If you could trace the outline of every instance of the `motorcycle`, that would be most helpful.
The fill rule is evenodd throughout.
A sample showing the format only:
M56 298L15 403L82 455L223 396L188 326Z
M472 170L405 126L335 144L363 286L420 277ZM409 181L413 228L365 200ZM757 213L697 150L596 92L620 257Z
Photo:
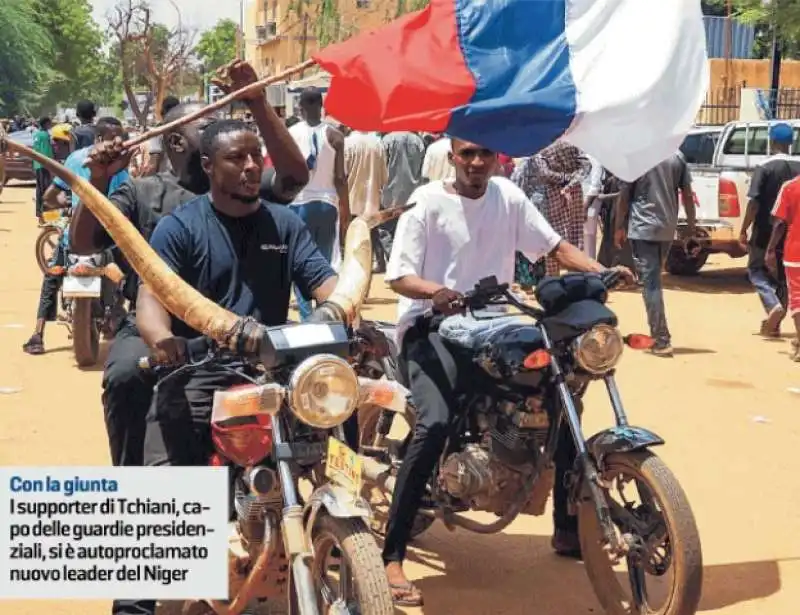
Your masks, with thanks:
M673 474L650 449L665 442L654 432L630 424L615 379L615 369L625 347L641 350L653 347L652 337L637 334L621 335L615 314L606 306L607 290L618 284L619 273L569 274L561 278L544 278L534 291L541 309L523 302L495 278L483 279L458 302L465 313L443 319L438 332L445 345L462 364L471 364L469 391L458 395L459 412L452 418L446 447L437 465L411 535L420 535L438 518L452 531L459 527L476 533L494 534L509 526L519 514L542 515L554 485L556 453L574 443L576 462L564 477L571 514L577 514L580 545L587 575L603 608L611 615L629 614L692 615L697 612L702 583L702 552L696 524L685 494ZM366 408L361 417L361 442L366 489L374 509L386 511L388 504L376 503L376 491L389 503L397 472L414 429L414 409L411 403L398 410ZM603 381L614 412L616 425L586 439L581 425L582 399L590 382ZM646 576L659 581L670 572L672 578L661 590L665 601L657 605ZM491 512L499 518L486 524L459 514L467 510ZM407 435L395 437L397 417L405 419ZM372 526L382 532L386 519L376 519ZM520 315L497 314L513 306ZM618 574L616 567L624 563L628 574ZM638 500L631 498L629 487L638 492ZM431 319L437 315L430 309L425 316ZM396 377L393 366L386 377Z
M68 328L76 361L79 366L84 367L95 365L98 359L100 338L112 339L126 312L124 307L125 301L122 291L124 274L114 262L110 250L98 254L86 255L76 255L68 252L66 256L66 266L52 266L47 269L47 274L63 276L61 292L61 312L57 321Z
M41 231L35 242L35 252L37 263L43 274L48 272L47 271L63 235L70 222L69 210L50 210L42 212L42 218L43 222Z
M392 597L379 549L366 522L372 515L368 504L362 497L361 458L346 446L343 425L363 403L395 408L405 404L404 391L393 383L359 378L347 359L352 352L348 327L340 323L290 324L266 329L268 350L239 370L225 364L233 356L205 338L190 340L185 364L159 381L159 386L178 373L202 367L227 370L247 383L215 392L211 421L212 439L215 450L208 463L227 466L232 470L235 519L231 529L229 557L230 601L194 601L220 614L234 615L257 608L266 600L271 613L286 606L291 614L309 615L332 614L388 615L394 612ZM304 501L297 484L302 478L310 481L314 490ZM140 359L141 369L152 369L158 365L154 356ZM183 612L195 612L186 604Z

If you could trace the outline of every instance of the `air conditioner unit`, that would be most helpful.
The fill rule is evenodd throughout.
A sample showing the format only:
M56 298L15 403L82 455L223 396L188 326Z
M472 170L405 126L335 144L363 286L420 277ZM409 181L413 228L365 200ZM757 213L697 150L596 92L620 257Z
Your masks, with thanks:
M277 34L277 21L267 21L264 25L256 26L256 36L259 42L262 43L269 41L275 38Z

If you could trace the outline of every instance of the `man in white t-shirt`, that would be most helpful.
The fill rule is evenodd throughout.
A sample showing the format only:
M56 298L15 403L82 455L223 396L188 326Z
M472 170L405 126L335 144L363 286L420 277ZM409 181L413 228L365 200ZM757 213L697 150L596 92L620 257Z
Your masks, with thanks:
M431 144L426 150L423 161L422 172L423 179L430 182L442 180L452 180L454 175L453 165L450 162L449 157L451 150L451 140L448 136L444 135Z
M500 283L512 283L514 274L515 251L520 251L534 262L547 255L556 259L562 267L573 271L602 272L605 268L559 236L517 186L505 178L493 176L497 161L496 153L473 143L453 139L449 160L455 171L454 180L433 182L417 189L407 203L417 205L400 218L386 277L392 289L401 296L398 307L398 342L400 349L400 367L415 403L417 420L414 435L398 474L390 512L383 557L395 601L400 606L422 605L422 594L405 577L402 566L413 522L425 491L426 483L445 444L453 384L459 366L438 339L435 322L421 316L431 305L444 315L455 313L451 304L482 278L495 275ZM566 512L566 497L554 497L556 529L552 546L562 555L580 556L576 519ZM624 278L632 279L631 271L621 268ZM572 460L565 460L560 466L570 468Z

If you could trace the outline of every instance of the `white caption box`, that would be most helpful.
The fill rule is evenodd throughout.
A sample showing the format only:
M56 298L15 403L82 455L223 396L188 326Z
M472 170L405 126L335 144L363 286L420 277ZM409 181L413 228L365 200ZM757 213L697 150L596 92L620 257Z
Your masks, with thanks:
M0 598L37 599L228 599L228 469L223 467L112 467L1 467L0 476Z

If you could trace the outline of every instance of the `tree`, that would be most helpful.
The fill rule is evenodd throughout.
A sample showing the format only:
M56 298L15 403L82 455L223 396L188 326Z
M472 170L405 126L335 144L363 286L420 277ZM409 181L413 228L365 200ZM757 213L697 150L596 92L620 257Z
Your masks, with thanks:
M45 88L54 75L49 61L53 52L52 41L45 30L39 26L37 16L30 0L0 0L0 81L0 116L5 116L34 111L38 106Z
M102 32L91 16L91 6L87 0L30 0L39 26L48 32L52 41L53 53L51 58L52 78L42 99L42 106L53 108L59 103L72 103L81 98L87 98L87 90L93 90L93 85L103 77L103 69Z
M121 70L122 84L132 112L141 126L146 127L151 106L158 117L164 99L191 58L195 33L179 25L172 29L151 20L151 10L147 0L119 0L108 19L110 31L115 38ZM138 104L136 89L140 84L144 85L148 95L147 102L143 107Z
M757 56L762 57L768 56L772 37L773 27L775 27L786 57L796 56L800 50L800 3L796 0L707 0L708 8L712 10L731 6L733 16L741 22L755 26L756 34L756 40L754 50Z
M237 40L238 26L232 19L219 20L213 28L202 33L198 43L195 47L195 54L203 64L206 72L213 71L235 59L237 55Z

